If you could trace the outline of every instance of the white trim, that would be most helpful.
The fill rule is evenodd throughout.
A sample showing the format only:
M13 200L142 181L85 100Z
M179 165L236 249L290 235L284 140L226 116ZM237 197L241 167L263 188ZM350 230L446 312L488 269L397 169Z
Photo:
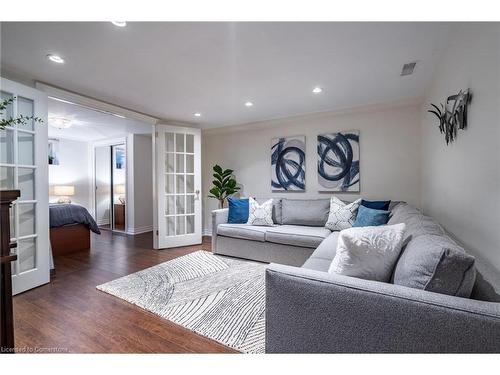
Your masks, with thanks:
M212 230L210 229L203 229L202 231L202 235L205 236L210 236L211 238L212 234Z
M129 231L134 232L135 220L135 206L134 183L135 185L134 176L134 134L128 134L127 138L126 155L126 182L125 180L126 188L126 232L129 233Z
M133 228L128 228L126 234L131 235L135 235L149 232L153 231L153 226L151 225L147 226L145 226Z
M158 132L156 129L156 125L154 125L152 131L152 176L153 198L153 249L159 249L159 237L158 216L157 209L158 205L157 188L156 183L157 177L156 179L157 171L156 150L158 147L157 142Z
M36 80L35 87L40 90L46 92L49 97L53 97L64 100L71 103L99 111L122 116L153 125L157 123L160 119L116 105L102 101L67 90L42 82Z

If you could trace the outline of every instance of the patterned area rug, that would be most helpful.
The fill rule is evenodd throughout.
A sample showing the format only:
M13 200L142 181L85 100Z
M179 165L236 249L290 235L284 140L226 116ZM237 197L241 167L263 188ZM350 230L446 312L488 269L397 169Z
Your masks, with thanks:
M206 251L198 251L98 286L97 289L118 297L204 336L245 353L263 353L265 333L265 264L244 261L218 256Z

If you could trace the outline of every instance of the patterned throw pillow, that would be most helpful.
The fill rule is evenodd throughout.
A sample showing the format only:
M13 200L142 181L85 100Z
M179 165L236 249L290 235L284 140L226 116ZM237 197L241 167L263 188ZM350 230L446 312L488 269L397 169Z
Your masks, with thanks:
M339 232L336 254L331 264L328 272L333 273L370 280L388 282L390 278L401 251L406 227L404 223L389 226L385 225L383 226L350 228Z
M262 226L273 226L274 224L272 217L273 203L273 199L269 199L260 205L254 199L250 197L249 200L249 214L247 224L251 225Z
M328 219L325 227L333 231L338 231L350 228L353 226L361 200L361 198L349 204L343 202L335 196L332 196L330 202L330 211Z

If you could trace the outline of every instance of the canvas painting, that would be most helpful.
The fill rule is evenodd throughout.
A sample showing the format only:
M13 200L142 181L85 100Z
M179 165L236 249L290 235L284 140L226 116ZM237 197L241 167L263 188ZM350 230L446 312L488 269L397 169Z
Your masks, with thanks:
M272 139L271 150L271 183L272 191L305 191L305 136L297 136L295 137L290 137L276 138Z
M343 192L360 192L360 160L359 131L347 131L342 132L318 135L317 140L318 166L318 182L320 187L320 191Z

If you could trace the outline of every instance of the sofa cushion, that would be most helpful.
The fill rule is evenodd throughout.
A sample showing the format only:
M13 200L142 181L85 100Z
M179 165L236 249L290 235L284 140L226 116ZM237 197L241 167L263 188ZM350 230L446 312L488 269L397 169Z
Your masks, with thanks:
M309 226L324 227L327 220L330 208L330 199L283 199L282 201L282 224L293 225L300 225Z
M325 227L333 231L338 231L350 228L353 224L356 218L357 213L361 200L361 198L351 203L347 204L336 197L332 195L330 202L329 215Z
M238 223L240 224L248 222L249 206L249 202L248 198L237 199L230 197L226 200L228 200L229 211L228 216L228 223L232 223L234 224Z
M258 241L265 242L265 236L266 230L270 227L256 226L244 224L219 224L217 228L217 234L223 236Z
M273 207L272 218L274 223L277 224L282 224L282 199L280 198L272 198L273 200ZM260 205L271 198L267 198L255 197L257 198L254 198Z
M389 226L382 226L351 228L341 231L339 235L336 253L328 272L370 280L386 282L390 280L394 267L400 254L403 242L405 229L405 224L396 224Z
M355 222L353 223L353 227L374 226L378 226L383 225L388 223L389 217L390 213L391 212L377 209L372 209L361 205L359 207Z
M337 247L338 237L340 232L334 230L329 236L325 238L317 248L311 255L311 258L319 258L328 260L331 264L331 262L335 256Z
M467 253L449 237L441 235L426 234L415 237L407 245L395 267L393 280L394 284L445 294L469 298L475 282L475 259Z
M445 235L445 232L441 226L432 218L424 215L417 209L405 203L401 203L393 208L391 217L388 222L389 225L404 223L406 224L406 237L416 238L416 237L427 234L440 235Z
M364 207L373 209L378 210L388 211L391 201L370 201L362 199L361 204L361 206L365 206Z
M273 199L270 199L264 203L260 204L254 199L250 197L249 200L249 211L247 225L269 226L273 226L274 224L272 217L273 205Z
M293 225L283 225L267 228L265 235L265 240L270 242L295 246L312 248L316 248L331 232L323 227L313 227Z

